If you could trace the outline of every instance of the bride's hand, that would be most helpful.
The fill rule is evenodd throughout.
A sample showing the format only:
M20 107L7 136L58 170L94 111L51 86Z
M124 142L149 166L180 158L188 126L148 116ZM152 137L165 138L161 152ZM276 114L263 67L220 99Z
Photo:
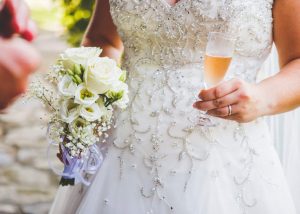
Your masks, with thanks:
M238 79L232 79L228 81L223 82L215 87L203 90L199 93L199 97L201 100L194 103L194 108L204 111L207 111L207 114L217 117L225 119L232 120L242 123L249 122L263 115L264 115L265 106L264 98L257 85L253 84L246 83L245 81Z

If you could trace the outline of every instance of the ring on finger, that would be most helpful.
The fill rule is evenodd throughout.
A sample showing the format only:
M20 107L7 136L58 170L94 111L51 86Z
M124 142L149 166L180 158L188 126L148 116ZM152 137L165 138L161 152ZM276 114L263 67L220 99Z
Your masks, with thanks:
M226 106L228 107L228 116L231 116L232 114L232 106L230 105Z

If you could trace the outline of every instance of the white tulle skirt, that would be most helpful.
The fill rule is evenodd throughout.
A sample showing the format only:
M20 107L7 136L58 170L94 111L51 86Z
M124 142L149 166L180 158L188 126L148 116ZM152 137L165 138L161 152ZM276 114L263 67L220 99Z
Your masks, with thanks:
M266 118L269 126L276 150L281 160L287 181L291 191L293 198L296 207L297 213L300 213L300 190L299 186L300 178L300 171L298 170L300 167L300 134L299 130L300 124L300 109L298 109L282 114L273 116ZM279 71L279 63L277 51L274 45L272 51L262 68L261 77L262 79L275 74Z
M133 104L124 112L120 113L117 120L117 126L110 139L111 145L101 168L94 177L90 187L60 187L50 213L127 214L166 214L170 213L183 214L278 214L286 213L295 214L295 207L288 188L279 159L274 148L273 141L265 121L261 119L245 124L239 124L235 122L217 119L218 126L210 128L200 126L197 121L200 112L192 108L193 97L187 95L197 91L202 80L199 74L199 67L192 65L188 65L170 73L160 70L157 66L142 66L137 72L133 74L129 82Z

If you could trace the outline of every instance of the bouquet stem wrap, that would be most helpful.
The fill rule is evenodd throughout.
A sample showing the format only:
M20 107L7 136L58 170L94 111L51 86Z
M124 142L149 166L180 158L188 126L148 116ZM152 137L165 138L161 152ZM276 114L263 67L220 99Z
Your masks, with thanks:
M101 165L103 161L103 157L102 153L96 144L91 145L86 153L79 157L74 157L70 156L67 149L61 144L51 141L49 141L48 151L47 153L49 166L56 175L62 176L60 183L63 186L69 185L73 185L78 183L82 183L87 186L91 184L85 177L86 174L95 174ZM62 159L64 166L63 172L55 168L50 160L49 156L51 146L60 146L62 151Z

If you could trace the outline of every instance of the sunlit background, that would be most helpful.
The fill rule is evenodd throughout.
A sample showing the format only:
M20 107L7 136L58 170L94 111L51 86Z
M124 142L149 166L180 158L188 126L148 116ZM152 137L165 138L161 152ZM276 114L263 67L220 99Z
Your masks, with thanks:
M6 114L0 115L0 213L32 213L37 214L48 213L52 201L58 184L59 179L49 168L46 156L47 143L46 136L46 121L45 116L47 112L39 102L31 99L23 98L15 103L12 107L8 109ZM78 46L92 12L93 0L26 0L31 10L31 15L39 27L39 33L37 38L33 44L40 52L44 61L35 76L45 75L49 67L56 59L59 53L69 46Z
M47 146L46 133L47 122L46 118L47 112L45 108L37 101L30 99L24 98L19 99L5 114L0 115L0 214L22 214L26 213L39 214L48 213L58 185L59 177L52 172L49 167L46 155ZM70 46L77 46L79 45L91 15L94 2L94 0L25 0L28 4L30 8L32 17L38 25L39 31L38 37L33 44L41 53L43 61L38 71L32 78L33 79L39 76L44 76L50 65L54 63L59 53ZM300 166L300 146L299 142L300 110L286 114L269 118L269 122L273 136L275 140L275 146L283 163L283 167L287 176L294 198L299 198L300 194L299 184L300 176L299 170ZM265 75L273 75L278 70L276 53L273 48L273 52L263 69L267 71ZM55 155L51 155L51 161L57 161ZM296 204L300 211L300 204L296 203Z

